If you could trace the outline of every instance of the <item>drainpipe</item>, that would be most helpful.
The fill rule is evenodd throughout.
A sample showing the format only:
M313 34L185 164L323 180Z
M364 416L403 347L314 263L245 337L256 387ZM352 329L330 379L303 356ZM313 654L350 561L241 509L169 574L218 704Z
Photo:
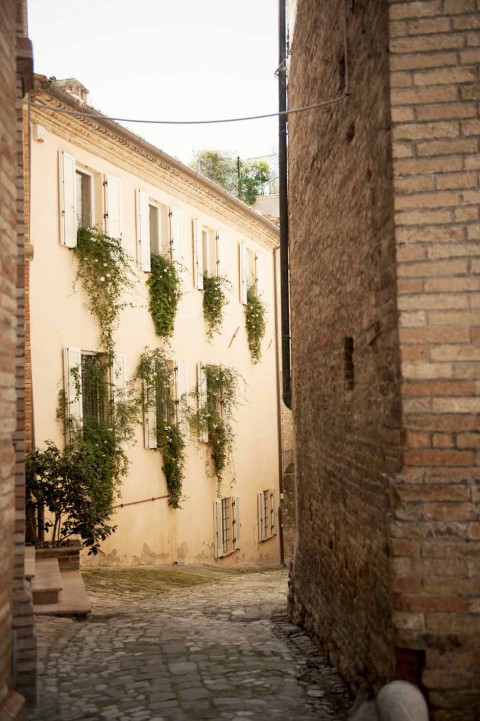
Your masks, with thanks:
M283 401L287 408L291 409L292 403L291 380L290 332L289 275L288 209L287 145L287 59L288 55L287 42L286 13L286 0L279 0L279 66L278 70L279 92L279 203L280 229L280 270L281 292L281 329L282 351L282 373Z
M280 336L278 306L278 254L279 248L278 246L273 250L274 282L274 301L275 335L276 384L277 408L278 457L279 471L279 485L280 497L278 507L279 540L280 552L280 564L286 568L284 544L283 515L282 509L284 500L283 467L283 451L281 395L280 390L280 357L279 338Z

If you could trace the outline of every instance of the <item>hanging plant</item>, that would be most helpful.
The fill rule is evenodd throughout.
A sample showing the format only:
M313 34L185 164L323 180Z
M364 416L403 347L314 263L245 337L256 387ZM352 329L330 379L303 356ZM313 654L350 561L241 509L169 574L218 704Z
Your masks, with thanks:
M230 284L226 277L213 275L211 277L208 273L204 273L203 280L203 312L207 327L207 335L210 340L215 332L219 332L223 318L223 308L227 302L225 291Z
M170 258L163 255L151 255L151 271L147 282L150 297L149 308L157 335L164 338L168 338L172 336L174 329L174 324L179 301L181 297L181 282L176 265Z
M266 312L266 308L264 304L257 294L254 286L250 286L247 291L247 303L245 307L245 316L248 346L250 351L252 362L255 364L259 362L261 358L261 343L264 337L266 329L266 324L265 320Z
M159 349L151 350L146 349L142 355L137 370L137 378L142 381L142 396L144 411L153 410L156 420L156 442L162 453L163 461L162 469L165 475L169 497L168 503L173 508L179 508L182 497L182 489L184 477L185 451L185 442L177 421L177 405L172 396L172 388L174 384L174 369L170 367L163 351Z
M189 421L192 428L200 440L208 437L207 443L210 449L213 468L213 472L217 480L217 492L220 497L223 482L227 468L232 466L233 448L235 435L233 429L233 410L238 404L238 385L239 375L235 369L226 366L204 365L203 369L205 381L205 389L201 389L198 385L193 394L197 402L197 408L189 413Z
M114 349L113 334L117 326L120 312L125 305L121 300L121 296L127 288L132 287L132 268L130 258L123 248L120 239L112 238L95 228L79 227L77 234L77 245L75 250L79 263L76 277L76 281L80 280L88 296L88 307L91 313L96 317L100 327L100 343L105 349L111 359Z

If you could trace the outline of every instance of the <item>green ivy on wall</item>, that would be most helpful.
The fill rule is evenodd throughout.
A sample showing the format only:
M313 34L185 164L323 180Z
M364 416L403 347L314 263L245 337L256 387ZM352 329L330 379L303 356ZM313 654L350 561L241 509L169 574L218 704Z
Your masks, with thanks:
M88 298L88 307L90 311L96 318L100 326L100 342L111 359L114 349L113 333L117 326L120 312L125 305L120 299L126 289L132 287L132 267L130 258L122 246L120 239L112 238L95 228L79 227L77 234L77 245L75 250L79 263L76 277L76 281L80 280Z
M225 291L230 284L226 277L220 276L210 275L206 272L203 277L203 312L207 327L207 335L210 340L215 332L220 332L223 316L223 308L227 302Z
M254 286L250 286L247 291L247 303L245 307L245 317L248 346L250 351L252 362L255 364L259 362L261 358L261 343L264 337L266 329L266 309L264 304L258 295Z
M168 256L151 254L151 272L147 282L149 289L149 308L157 335L167 339L173 335L175 319L179 302L181 297L181 282L176 265Z
M208 445L210 449L214 475L217 480L217 494L221 496L221 490L227 468L232 465L233 448L235 435L233 429L233 410L238 404L238 391L239 373L234 369L227 366L218 366L208 364L203 367L206 383L206 397L202 398L202 392L198 385L193 394L197 402L196 410L190 410L189 421L192 428L199 438L208 437Z
M151 350L146 349L141 356L136 375L142 381L142 398L144 410L154 409L156 420L156 436L157 444L162 453L163 461L162 469L165 474L169 498L168 504L173 508L179 508L182 497L182 489L184 477L185 451L185 442L177 421L177 411L176 404L172 397L172 390L174 383L174 369L169 366L164 350L158 349Z

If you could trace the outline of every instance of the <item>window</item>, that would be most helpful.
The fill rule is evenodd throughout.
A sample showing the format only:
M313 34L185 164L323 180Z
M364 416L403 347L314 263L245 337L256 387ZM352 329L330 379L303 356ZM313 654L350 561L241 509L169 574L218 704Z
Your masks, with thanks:
M96 222L95 211L95 192L100 193L100 183L96 181L97 176L88 169L78 164L74 158L61 150L59 154L60 208L60 240L61 244L71 248L76 247L77 241L77 229L81 226L94 226ZM97 205L101 207L101 198L97 196ZM112 210L112 216L116 212Z
M276 535L276 493L275 489L267 489L257 494L258 516L258 541L261 542L265 541Z
M170 208L150 198L147 193L138 190L136 194L137 220L137 266L148 273L151 269L150 255L168 255L179 264L180 270L184 265L181 214L176 208Z
M92 176L88 173L77 168L76 171L76 213L77 227L89 227L94 225L93 210L93 187Z
M125 388L125 358L123 354L116 353L111 368L107 363L107 358L105 354L81 350L77 348L69 347L64 350L64 381L68 420L81 424L86 421L101 422L108 418L115 396L122 394Z
M239 505L239 498L232 496L216 501L214 505L214 517L215 527L214 531L215 537L215 558L220 558L240 549L240 528Z
M210 276L219 275L225 275L226 269L226 257L224 240L222 235L213 229L203 225L199 218L195 218L193 222L194 262L194 279L195 287L199 289L203 289L203 280L205 273Z
M188 431L187 420L180 403L188 391L187 382L187 367L185 362L168 360L164 366L162 361L158 361L157 372L153 373L149 382L145 384L144 391L145 396L144 407L145 448L154 449L158 448L157 433L157 422L162 422L166 425L177 424L185 437Z
M103 183L104 189L104 198L105 210L104 217L106 234L111 237L121 239L122 237L122 191L120 179L110 175L106 175Z
M243 304L247 304L247 293L249 289L253 289L256 295L260 295L265 290L264 268L265 258L261 251L256 251L250 248L244 243L240 243L239 248L240 293L240 299Z

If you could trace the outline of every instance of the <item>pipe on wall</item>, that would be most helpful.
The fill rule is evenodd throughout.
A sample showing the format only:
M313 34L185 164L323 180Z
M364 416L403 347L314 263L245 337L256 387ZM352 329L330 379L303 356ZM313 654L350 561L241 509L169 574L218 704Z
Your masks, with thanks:
M280 231L280 282L281 304L282 391L283 401L287 408L291 409L292 405L291 374L289 280L289 247L288 224L288 182L287 159L288 135L287 96L287 59L288 55L287 40L286 9L286 0L279 0L279 61L278 76L279 98L279 209Z

